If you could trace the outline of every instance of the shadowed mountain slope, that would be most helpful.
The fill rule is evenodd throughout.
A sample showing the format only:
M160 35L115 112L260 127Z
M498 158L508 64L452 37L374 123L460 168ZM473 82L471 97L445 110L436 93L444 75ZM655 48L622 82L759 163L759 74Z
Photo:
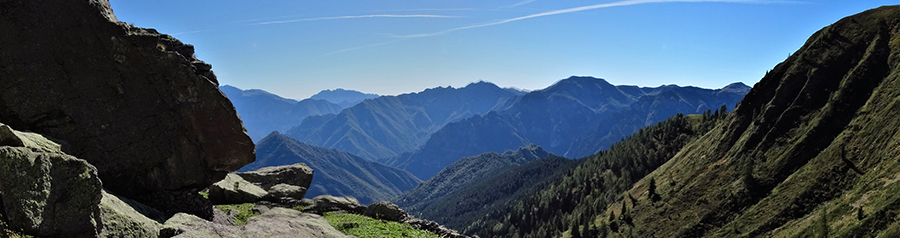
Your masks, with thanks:
M477 82L462 88L433 88L417 93L381 97L364 101L333 116L311 117L285 134L307 144L345 151L367 159L377 159L393 157L417 148L433 133L448 123L508 107L522 92L500 88L493 84L485 82Z
M299 142L281 134L274 132L257 143L257 160L238 170L241 172L252 171L263 167L304 163L314 170L314 176L306 197L310 198L320 195L349 196L357 198L363 204L379 201L388 200L418 185L422 181L405 171L363 159L345 152L324 148L312 146Z

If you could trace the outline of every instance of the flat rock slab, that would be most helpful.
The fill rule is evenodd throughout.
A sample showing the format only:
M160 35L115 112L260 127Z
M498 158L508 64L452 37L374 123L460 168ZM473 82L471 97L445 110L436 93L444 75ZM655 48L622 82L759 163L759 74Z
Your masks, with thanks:
M327 220L315 214L303 213L295 210L283 208L273 208L264 214L250 218L244 226L231 226L213 223L192 215L181 213L175 215L165 223L161 233L163 237L192 238L235 238L258 237L298 237L321 238L341 238L354 237L342 233L328 224Z
M228 174L226 178L212 185L209 189L209 200L215 204L231 204L250 203L258 201L268 194L267 192L260 187L246 181L239 176L234 174Z
M297 164L278 166L265 167L254 171L238 173L242 178L261 187L266 190L278 184L286 184L305 188L309 188L313 177L313 169L302 163L297 163Z

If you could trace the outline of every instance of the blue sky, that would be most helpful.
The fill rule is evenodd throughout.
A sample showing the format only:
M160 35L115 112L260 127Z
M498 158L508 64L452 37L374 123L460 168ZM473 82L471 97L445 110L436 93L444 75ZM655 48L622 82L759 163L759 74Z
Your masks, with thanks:
M842 18L874 7L900 3L895 0L796 0L605 0L413 1L291 1L287 0L235 1L175 1L171 0L139 1L112 0L111 4L119 20L143 27L154 28L195 46L197 57L211 64L221 83L245 89L262 89L290 98L303 99L323 89L343 88L388 95L419 91L438 86L460 87L482 79L502 86L533 90L543 88L571 75L602 77L614 84L649 86L672 84L719 88L732 82L756 83L766 72L799 48L812 33Z

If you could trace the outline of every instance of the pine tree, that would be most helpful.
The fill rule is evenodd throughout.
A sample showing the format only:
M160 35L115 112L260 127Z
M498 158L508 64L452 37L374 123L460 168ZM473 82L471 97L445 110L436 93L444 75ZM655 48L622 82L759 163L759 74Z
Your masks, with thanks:
M591 228L591 224L587 223L584 223L582 227L582 231L581 233L583 237L595 237L592 233Z
M571 230L571 237L574 238L582 238L582 236L579 230L579 227L577 223L573 223Z
M829 237L828 215L827 208L823 208L819 217L816 223L816 228L815 230L818 234L817 238L818 237L826 238Z

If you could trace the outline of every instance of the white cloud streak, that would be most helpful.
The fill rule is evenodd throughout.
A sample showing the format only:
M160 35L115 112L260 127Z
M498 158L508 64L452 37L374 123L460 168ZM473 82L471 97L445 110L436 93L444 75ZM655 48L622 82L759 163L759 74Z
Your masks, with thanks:
M292 20L272 21L257 23L252 25L258 25L279 24L300 22L307 21L331 20L340 19L347 19L370 18L458 18L459 16L433 15L405 15L383 14L378 14L374 15L368 15L346 16L324 17L312 18L296 19Z
M206 30L197 30L193 31L181 32L170 34L170 35L174 36L190 34L197 33L213 31L213 29L208 29Z
M512 8L527 4L533 2L537 1L535 0L526 0L508 6L502 7L505 8Z
M732 3L749 3L754 4L777 3L793 3L796 1L773 1L751 0L627 0L623 1L578 7L551 11L513 18L482 24L459 27L432 33L419 34L398 36L398 37L409 38L424 37L440 35L456 31L491 26L503 24L528 19L576 12L605 8L614 7L637 5L641 4L656 3L687 2L709 2Z
M386 42L377 43L363 46L347 48L331 52L326 54L326 55L330 55L355 50L372 47L388 44L394 43L402 40L404 39L397 39L399 40L395 40Z

